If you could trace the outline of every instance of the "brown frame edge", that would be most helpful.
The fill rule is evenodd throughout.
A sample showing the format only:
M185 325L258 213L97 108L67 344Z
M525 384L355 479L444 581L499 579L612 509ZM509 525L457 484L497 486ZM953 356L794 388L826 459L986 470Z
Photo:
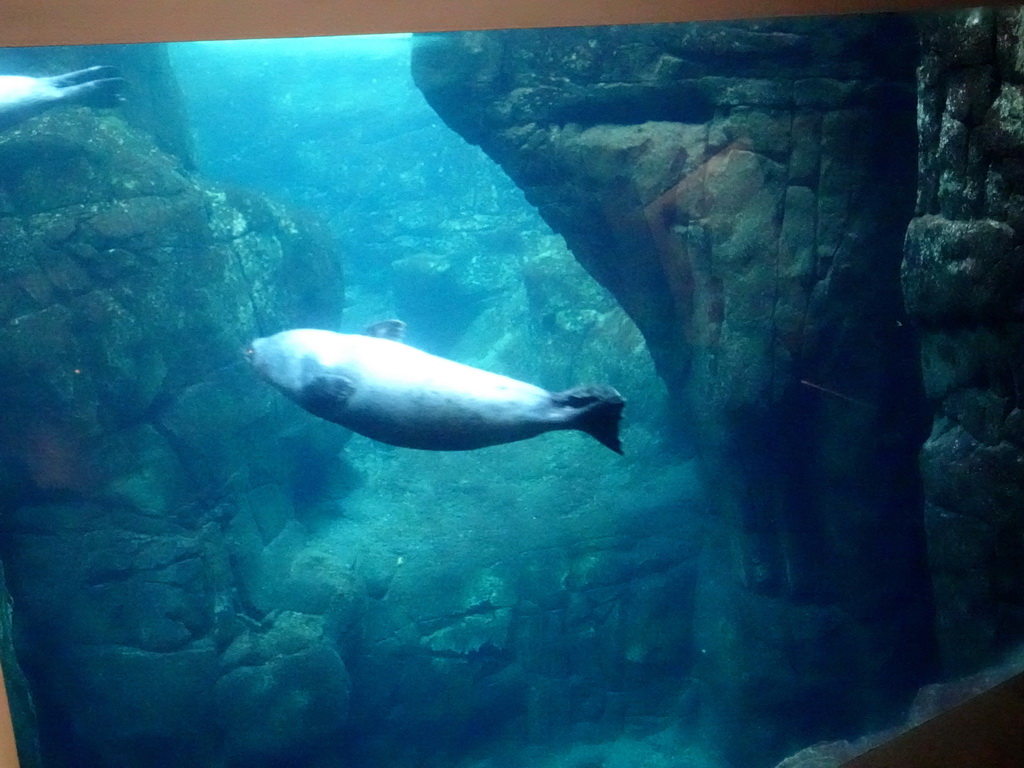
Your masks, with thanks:
M1019 768L1024 762L1024 672L917 726L860 756L843 763L842 768L961 768L974 765L989 768Z
M538 27L578 26L898 11L967 7L973 4L955 0L580 0L573 2L546 0L311 0L150 0L126 5L123 0L0 0L0 46L26 46L323 36L330 35Z
M3 678L2 671L0 671L0 768L18 768L19 763L12 721L5 683Z

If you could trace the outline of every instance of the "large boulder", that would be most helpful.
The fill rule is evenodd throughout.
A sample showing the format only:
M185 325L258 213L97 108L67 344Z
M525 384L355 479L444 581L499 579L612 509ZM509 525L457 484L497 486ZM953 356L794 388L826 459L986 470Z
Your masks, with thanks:
M322 545L360 577L367 595L358 626L357 651L347 663L353 680L349 741L352 759L366 765L417 765L429 760L460 759L478 752L520 752L528 745L611 740L625 732L647 734L683 714L688 738L692 738L692 664L689 655L678 651L691 643L696 569L701 545L701 493L691 465L660 463L649 455L628 464L594 442L561 434L547 445L525 443L495 448L493 462L470 455L392 454L367 471L368 482L344 500L345 517L325 531Z
M317 751L328 737L338 737L347 719L351 684L345 665L332 642L324 636L322 617L291 612L280 612L266 632L250 632L239 636L225 652L223 658L225 670L216 683L215 692L216 718L226 733L229 759L236 762L271 761Z

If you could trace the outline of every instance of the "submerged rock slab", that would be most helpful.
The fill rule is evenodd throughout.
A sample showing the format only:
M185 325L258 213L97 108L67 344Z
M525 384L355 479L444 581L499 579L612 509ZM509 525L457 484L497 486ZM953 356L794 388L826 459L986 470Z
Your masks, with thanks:
M227 668L216 682L214 693L217 722L225 731L229 750L237 760L272 761L314 751L326 737L338 738L347 718L351 683L345 666L330 638L324 637L322 617L281 611L266 632L241 634L224 653L223 664Z
M933 214L916 217L908 229L904 265L904 290L908 307L917 319L931 323L942 323L946 320L959 324L971 320L1016 319L1022 311L1019 287L1024 281L1024 255L1015 243L1015 229L1005 222L988 219L951 220Z

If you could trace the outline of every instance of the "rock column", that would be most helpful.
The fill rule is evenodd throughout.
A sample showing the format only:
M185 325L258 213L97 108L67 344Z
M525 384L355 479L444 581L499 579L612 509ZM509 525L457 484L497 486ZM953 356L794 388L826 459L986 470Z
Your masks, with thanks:
M945 673L956 676L992 662L1024 633L1024 370L1024 130L1024 16L1019 9L964 11L931 19L923 27L923 54L919 72L920 185L916 215L908 230L902 276L908 311L922 331L922 366L927 393L934 410L932 428L920 456L925 489L928 547L937 607L937 629Z

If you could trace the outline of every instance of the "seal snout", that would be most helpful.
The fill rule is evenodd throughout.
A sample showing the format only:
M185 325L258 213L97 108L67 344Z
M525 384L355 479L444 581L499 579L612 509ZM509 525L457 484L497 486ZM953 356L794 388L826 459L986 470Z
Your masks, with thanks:
M278 387L291 391L297 384L294 373L295 365L294 355L290 354L281 333L274 336L254 339L247 349L243 350L245 356L254 370L264 379Z
M262 377L267 378L267 370L268 364L266 352L263 339L258 338L253 340L247 345L240 349L241 354L248 364Z

